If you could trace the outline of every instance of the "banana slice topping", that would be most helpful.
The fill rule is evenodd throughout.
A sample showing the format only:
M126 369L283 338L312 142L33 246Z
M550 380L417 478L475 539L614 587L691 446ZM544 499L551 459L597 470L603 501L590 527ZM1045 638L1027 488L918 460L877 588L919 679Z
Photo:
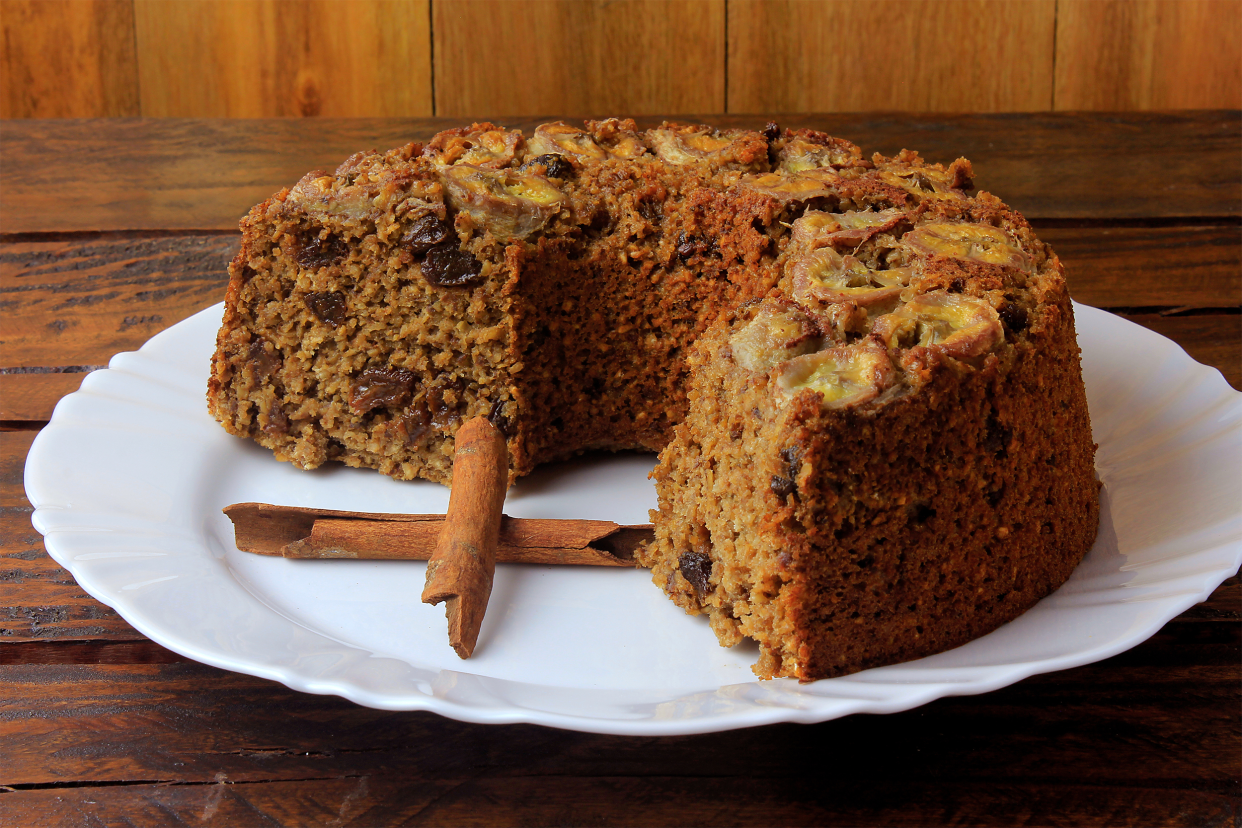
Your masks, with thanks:
M792 223L791 244L806 249L813 249L827 246L856 247L877 234L893 228L907 215L901 207L875 211L869 210L834 213L809 211Z
M815 143L799 135L789 140L778 152L780 170L793 173L820 168L853 166L861 161L861 154L857 148L847 142L838 140L832 144Z
M776 387L786 399L807 389L820 393L824 408L836 409L863 403L873 399L894 383L896 372L887 352L876 343L868 343L861 346L844 346L796 357L788 362L776 380Z
M815 351L822 344L818 328L810 317L798 310L766 302L750 322L731 336L730 343L734 360L746 370L761 372L788 359Z
M648 136L657 155L666 162L679 165L705 160L727 160L728 151L739 137L746 135L745 131L735 130L720 131L694 126L671 126L649 130Z
M841 179L832 169L813 169L802 173L792 174L776 172L742 176L741 183L745 186L776 199L782 203L807 201L813 198L831 195L836 192L835 186Z
M505 130L490 124L477 124L471 127L449 130L439 133L425 149L423 154L442 166L461 164L497 169L507 166L513 161L517 147L522 138L521 130Z
M1004 340L1004 331L997 313L986 301L972 297L938 291L914 297L895 312L878 317L871 332L891 349L921 347L958 358L979 356L992 350Z
M886 270L872 270L854 256L841 253L833 247L822 247L796 260L791 269L792 294L798 301L829 304L851 302L861 307L868 307L897 298L908 283L913 268L897 268Z
M1022 249L1014 237L1004 230L988 225L947 222L935 222L918 227L903 236L901 241L911 252L1016 268L1022 270L1030 270L1031 259Z
M450 204L457 209L468 213L475 222L488 230L500 241L522 238L542 228L547 221L560 210L563 194L544 176L510 169L494 170L463 164L443 168L441 173Z
M540 125L528 140L527 145L532 156L537 156L552 153L559 154L585 161L603 161L609 154L596 143L594 139L584 131L561 122Z

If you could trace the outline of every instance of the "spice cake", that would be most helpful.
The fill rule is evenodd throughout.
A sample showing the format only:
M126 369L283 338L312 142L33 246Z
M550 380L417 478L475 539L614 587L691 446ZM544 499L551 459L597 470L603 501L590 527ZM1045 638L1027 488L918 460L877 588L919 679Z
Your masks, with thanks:
M454 432L469 417L488 415L507 436L512 480L541 463L592 448L658 450L656 540L639 555L661 587L686 611L707 614L722 645L752 636L761 646L758 675L814 679L921 656L957 645L1011 620L1066 579L1093 541L1098 513L1091 440L1071 310L1060 263L1018 214L987 193L970 194L970 163L927 164L913 152L867 159L849 142L808 130L723 130L673 123L640 132L632 120L543 125L528 136L487 123L439 133L428 144L354 155L333 173L314 172L249 212L231 275L208 394L210 411L231 433L252 438L303 469L334 459L399 477L450 482Z

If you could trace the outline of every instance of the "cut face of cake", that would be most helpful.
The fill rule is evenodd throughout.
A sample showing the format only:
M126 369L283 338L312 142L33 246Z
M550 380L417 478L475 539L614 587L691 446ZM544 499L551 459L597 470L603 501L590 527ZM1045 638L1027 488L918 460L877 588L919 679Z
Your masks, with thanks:
M488 415L507 433L514 478L542 462L589 449L662 448L685 409L685 354L696 337L723 312L771 290L777 282L776 257L789 210L737 183L740 177L768 166L769 141L754 132L668 125L639 134L632 122L611 120L576 127L549 123L529 137L484 123L439 134L427 145L353 156L333 174L315 172L252 210L243 221L243 246L233 265L209 395L211 411L228 430L273 449L277 457L309 469L333 459L400 477L450 482L454 432L463 420Z
M724 130L676 123L640 131L632 121L545 124L528 135L486 123L442 132L426 144L355 155L333 173L315 172L256 207L244 218L210 379L208 407L225 428L306 469L334 460L404 478L450 483L455 432L470 417L487 416L507 435L511 481L544 462L593 448L658 450L656 540L639 555L661 588L690 613L706 612L723 645L754 637L761 645L760 675L815 679L940 651L1003 624L1063 582L1094 538L1097 513L1093 453L1069 302L1059 261L1019 215L988 194L970 194L970 163L928 164L911 152L867 160L847 141L808 130Z

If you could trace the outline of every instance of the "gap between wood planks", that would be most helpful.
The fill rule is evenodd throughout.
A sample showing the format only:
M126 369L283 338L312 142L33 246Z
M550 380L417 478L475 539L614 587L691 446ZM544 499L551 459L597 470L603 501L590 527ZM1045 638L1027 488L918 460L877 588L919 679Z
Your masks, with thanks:
M84 788L102 788L153 785L163 787L184 787L226 785L261 785L273 782L292 783L331 781L365 778L363 774L330 775L291 779L263 779L243 780L219 779L189 781L165 779L87 780L75 781L32 783L0 784L0 791L10 792ZM233 754L246 755L243 751L237 751ZM289 751L270 751L274 753L285 753Z
M19 243L74 241L175 238L193 236L205 236L220 237L235 236L240 240L241 234L239 229L222 229L125 230L115 230L99 231L95 230L0 233L0 244Z
M120 641L113 639L79 639L75 640L45 640L5 642L0 662L0 666L31 665L118 665L173 664L194 663L192 660L147 639Z
M1242 215L1213 215L1211 216L1191 216L1120 218L1095 218L1091 217L1073 218L1027 218L1033 228L1038 229L1061 229L1158 228L1188 226L1218 227L1223 226L1242 226Z

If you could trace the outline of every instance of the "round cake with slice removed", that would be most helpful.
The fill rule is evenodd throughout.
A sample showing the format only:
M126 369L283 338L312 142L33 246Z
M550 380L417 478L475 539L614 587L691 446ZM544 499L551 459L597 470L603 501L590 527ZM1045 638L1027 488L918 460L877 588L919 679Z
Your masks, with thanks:
M528 135L483 123L441 133L427 144L353 156L334 173L317 172L258 206L244 219L209 388L209 408L225 427L308 469L330 460L449 483L455 430L470 417L487 414L507 434L513 479L545 462L589 449L658 449L656 539L639 555L661 588L690 613L706 613L722 645L753 637L762 648L757 674L811 680L926 655L956 646L1015 617L1064 581L1093 542L1098 518L1098 488L1071 308L1060 263L1022 217L986 193L971 194L969 161L930 165L911 152L868 159L851 143L809 130L722 130L676 123L639 131L632 121L610 120L575 126L548 123Z

